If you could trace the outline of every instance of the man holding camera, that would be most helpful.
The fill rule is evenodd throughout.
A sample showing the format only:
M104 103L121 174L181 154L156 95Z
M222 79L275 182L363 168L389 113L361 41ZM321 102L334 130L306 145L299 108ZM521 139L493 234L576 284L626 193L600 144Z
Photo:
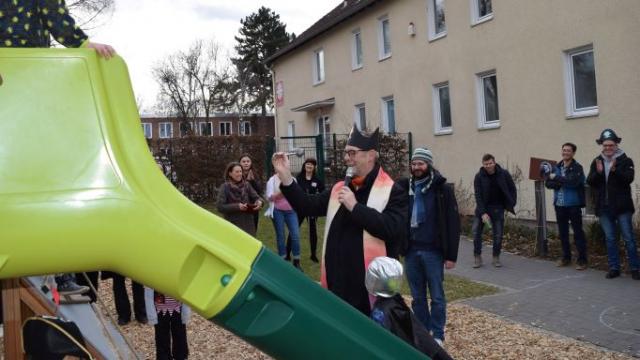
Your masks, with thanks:
M576 266L576 270L584 270L587 266L587 255L586 240L582 225L582 209L585 205L585 191L584 187L585 177L583 168L574 158L577 148L575 144L568 142L562 145L562 160L552 167L547 162L543 168L543 172L546 187L554 190L554 203L559 234L562 247L562 258L558 261L557 266L562 267L571 265L571 251L569 239L569 224L571 224L574 234L574 241L578 254Z

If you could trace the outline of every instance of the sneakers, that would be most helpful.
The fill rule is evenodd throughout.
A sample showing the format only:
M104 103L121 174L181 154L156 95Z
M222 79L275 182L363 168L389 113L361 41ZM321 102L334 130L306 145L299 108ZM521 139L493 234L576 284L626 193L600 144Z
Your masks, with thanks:
M581 271L587 269L588 265L585 261L578 261L576 265L575 269Z
M442 348L444 348L444 340L443 340L439 338L434 338L434 341Z
M475 255L474 258L475 258L473 268L478 268L482 266L482 257L479 255Z
M319 261L319 260L315 254L310 256L310 260L316 263L320 262Z
M631 274L632 279L636 280L640 280L640 271L638 270L633 270L632 269Z
M117 322L119 326L124 326L126 325L131 321L123 318L118 318Z
M492 265L497 268L503 267L500 261L499 256L493 256L493 258Z
M55 277L57 288L58 293L62 296L69 295L74 295L87 293L91 289L87 286L81 286L76 283L73 275L69 274L63 274L65 275Z
M620 270L609 270L606 275L605 277L608 279L612 279L620 276Z
M560 259L556 264L557 267L566 267L571 265L571 260L569 259Z

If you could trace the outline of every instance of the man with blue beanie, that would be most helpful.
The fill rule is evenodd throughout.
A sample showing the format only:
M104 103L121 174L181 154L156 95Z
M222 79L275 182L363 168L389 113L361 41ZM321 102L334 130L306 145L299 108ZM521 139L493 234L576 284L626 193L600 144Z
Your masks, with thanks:
M404 247L405 262L407 277L413 299L412 307L416 316L433 335L434 338L441 346L444 340L444 331L446 320L446 302L443 285L444 275L444 268L451 269L455 267L458 251L460 231L460 222L457 204L452 185L446 183L446 179L433 166L433 154L428 148L416 148L411 157L411 178L399 182L406 190L409 197L409 238ZM430 309L427 300L427 287L431 300Z

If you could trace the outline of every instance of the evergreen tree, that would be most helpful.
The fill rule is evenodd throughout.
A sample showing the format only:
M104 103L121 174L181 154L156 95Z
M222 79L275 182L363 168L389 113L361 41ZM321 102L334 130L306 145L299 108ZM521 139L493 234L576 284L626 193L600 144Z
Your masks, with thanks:
M238 44L234 47L239 57L232 59L236 69L238 87L245 89L248 99L245 103L245 111L260 109L263 115L266 115L267 109L273 106L272 80L270 72L264 61L289 43L290 37L286 30L286 25L280 21L280 16L270 9L263 6L258 11L241 20L242 26L239 31L239 36L234 37Z

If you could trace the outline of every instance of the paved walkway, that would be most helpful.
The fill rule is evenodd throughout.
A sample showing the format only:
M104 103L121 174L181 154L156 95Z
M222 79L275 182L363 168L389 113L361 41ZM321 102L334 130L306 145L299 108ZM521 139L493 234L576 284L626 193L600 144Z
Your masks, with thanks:
M554 262L527 258L505 253L501 255L502 268L494 268L491 264L491 247L483 247L483 267L473 270L473 246L470 240L461 240L457 266L451 273L473 280L494 285L502 289L499 293L489 296L465 300L463 302L480 309L503 316L514 321L534 326L617 351L640 357L640 282L625 274L621 278L605 279L605 272L594 270L578 271L571 267L557 268Z

